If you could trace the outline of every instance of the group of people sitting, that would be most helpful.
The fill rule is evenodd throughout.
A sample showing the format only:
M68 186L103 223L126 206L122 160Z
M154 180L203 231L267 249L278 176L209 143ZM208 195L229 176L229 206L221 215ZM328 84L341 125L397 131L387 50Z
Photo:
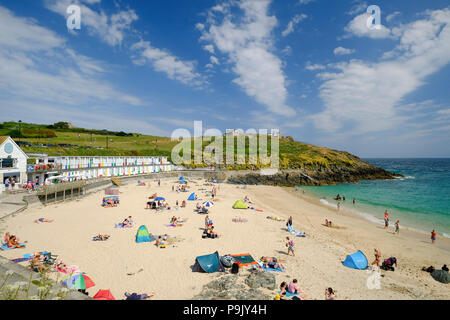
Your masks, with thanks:
M124 219L123 222L116 225L116 228L130 228L134 226L134 221L132 220L132 216L128 216L130 217Z
M173 216L170 221L170 224L176 226L176 227L183 226L181 225L187 221L187 219L184 219L179 217Z
M9 248L13 248L13 247L17 248L21 248L24 247L24 246L20 244L19 239L14 235L12 235L8 232L7 232L4 237L4 244Z
M168 241L169 237L166 233L165 235L160 235L156 240L155 244L157 248L165 248L165 243L162 241Z
M119 198L103 198L103 201L102 206L106 208L107 207L117 207L119 203L120 203Z
M209 211L206 207L201 205L198 201L196 205L196 210L194 210L198 213L203 214L208 214L209 212Z
M208 238L214 239L219 237L220 235L214 231L213 221L209 218L208 214L205 218L205 227L202 236L203 239Z
M185 185L178 185L175 190L172 191L181 192L188 192L189 186ZM174 190L174 187L173 188Z

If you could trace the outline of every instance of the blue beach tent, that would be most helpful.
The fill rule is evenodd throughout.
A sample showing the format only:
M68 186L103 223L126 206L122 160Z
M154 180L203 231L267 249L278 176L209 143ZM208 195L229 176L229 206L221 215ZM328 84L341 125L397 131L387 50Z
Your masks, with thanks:
M364 270L368 267L368 261L366 257L361 251L357 251L357 252L347 256L346 261L342 262L344 266L355 269Z
M181 176L179 179L179 181L184 181L184 177Z
M145 225L142 225L138 230L136 236L136 243L151 242L149 231Z
M219 255L217 251L215 253L207 255L202 256L198 256L195 261L193 268L192 267L193 272L204 272L208 273L219 272L224 272L225 270L223 264L221 263Z
M196 200L195 197L196 199L196 194L194 193L192 193L187 200L190 201L195 201Z

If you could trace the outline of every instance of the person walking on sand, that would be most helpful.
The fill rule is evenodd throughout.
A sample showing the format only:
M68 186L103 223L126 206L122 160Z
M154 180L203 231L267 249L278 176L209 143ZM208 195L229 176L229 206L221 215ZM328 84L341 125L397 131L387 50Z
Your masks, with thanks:
M386 210L384 215L384 219L385 223L384 229L387 229L389 226L389 217L388 210Z
M432 244L434 244L436 239L436 233L434 229L431 233L431 236Z
M397 220L395 224L395 234L399 234L399 220Z
M337 210L340 211L340 202L338 202L337 205Z
M288 247L288 250L287 255L290 255L290 252L292 252L292 255L295 256L294 249L294 243L292 239L291 241L289 237L286 237L287 240L286 247Z

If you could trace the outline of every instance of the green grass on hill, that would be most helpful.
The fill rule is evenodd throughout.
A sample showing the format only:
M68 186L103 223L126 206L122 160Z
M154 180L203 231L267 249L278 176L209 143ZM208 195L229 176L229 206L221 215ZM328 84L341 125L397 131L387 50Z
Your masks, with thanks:
M170 158L172 150L178 143L167 137L152 136L133 133L115 132L104 130L94 130L79 128L69 128L63 125L46 125L21 123L19 133L19 124L15 122L0 123L0 135L10 135L17 141L25 141L34 145L44 144L49 145L67 144L75 146L69 147L51 147L47 148L39 147L22 147L25 152L46 153L50 155L71 156L165 156ZM294 141L291 137L280 139L280 165L282 169L298 169L308 167L326 167L341 166L350 167L359 165L363 162L359 158L348 153ZM239 165L227 166L228 169L253 169L254 165ZM200 165L191 164L190 167L198 167L207 166L206 164ZM203 141L203 149L212 142ZM246 152L249 148L249 142L246 138ZM267 143L270 149L270 136ZM259 164L255 167L264 167ZM224 140L224 151L226 149Z

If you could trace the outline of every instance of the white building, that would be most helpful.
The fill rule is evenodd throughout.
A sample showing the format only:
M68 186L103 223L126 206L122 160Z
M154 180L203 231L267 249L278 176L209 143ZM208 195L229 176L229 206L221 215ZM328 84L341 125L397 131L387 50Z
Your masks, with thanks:
M7 179L16 181L18 186L23 184L27 182L27 161L28 157L22 150L14 141L11 137L5 136L0 136L0 194L5 190L5 182Z
M66 157L49 156L37 158L35 164L28 166L28 179L41 186L44 182L53 177L58 177L64 181L71 181L85 179L91 179L105 177L120 177L127 176L144 175L161 172L168 172L174 170L174 166L170 163L166 157L158 157L144 156L140 157L104 156L78 157Z

